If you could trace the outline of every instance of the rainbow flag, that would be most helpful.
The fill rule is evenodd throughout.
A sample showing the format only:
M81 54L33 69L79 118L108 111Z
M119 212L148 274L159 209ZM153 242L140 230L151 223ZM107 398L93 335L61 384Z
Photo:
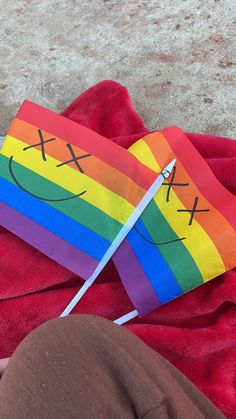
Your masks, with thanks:
M163 184L144 211L139 219L116 252L113 258L127 292L139 314L144 315L165 303L220 275L236 266L236 197L227 190L219 183L206 163L181 130L175 126L146 136L130 147L129 151L148 167L158 172L172 159L176 157L176 164L170 176Z
M78 275L85 279L90 278L123 228L130 218L157 178L156 172L147 167L128 151L91 130L26 100L21 107L11 125L2 147L0 155L0 224Z

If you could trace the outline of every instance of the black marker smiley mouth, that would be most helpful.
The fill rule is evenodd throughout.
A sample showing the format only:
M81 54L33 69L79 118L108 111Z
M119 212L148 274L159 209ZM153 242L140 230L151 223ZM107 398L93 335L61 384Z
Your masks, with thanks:
M185 240L187 238L185 237L184 237L176 239L171 240L164 242L156 242L152 241L147 238L140 232L136 226L134 226L135 231L140 235L140 237L150 244L158 246L165 245L176 242Z
M87 192L86 190L78 194L74 195L74 194L65 198L54 199L42 197L29 191L23 186L20 183L17 179L13 171L13 156L11 156L9 160L9 171L12 178L16 185L22 190L32 196L43 201L54 202L60 202L65 201L76 198L81 196Z

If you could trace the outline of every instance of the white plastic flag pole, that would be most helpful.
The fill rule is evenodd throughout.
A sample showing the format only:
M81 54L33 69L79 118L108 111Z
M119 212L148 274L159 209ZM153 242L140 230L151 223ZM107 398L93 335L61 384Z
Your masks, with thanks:
M104 255L102 259L95 270L91 276L84 284L59 317L64 317L68 315L79 301L98 276L109 260L113 255L117 249L134 225L139 218L142 213L158 190L164 181L170 174L176 162L175 158L168 164L162 172L157 178L146 193L137 206L134 211L129 218L126 223L122 228Z
M137 310L134 310L130 312L115 320L114 323L120 325L121 325L138 316L138 314Z

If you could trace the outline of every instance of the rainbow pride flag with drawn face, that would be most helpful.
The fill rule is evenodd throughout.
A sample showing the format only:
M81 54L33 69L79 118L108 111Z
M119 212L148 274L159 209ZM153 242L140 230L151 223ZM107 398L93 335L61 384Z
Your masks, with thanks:
M142 164L138 159L126 150L87 128L67 119L31 102L25 101L21 107L12 123L2 146L0 156L0 224L86 280L92 275L111 245L157 177L156 172Z
M114 255L113 259L127 292L139 314L144 315L165 303L220 275L236 266L236 197L223 187L217 180L204 160L190 142L184 133L178 127L172 127L148 135L131 146L129 151L148 167L159 173L169 160L176 157L176 164L169 178L162 185L158 192L151 201Z

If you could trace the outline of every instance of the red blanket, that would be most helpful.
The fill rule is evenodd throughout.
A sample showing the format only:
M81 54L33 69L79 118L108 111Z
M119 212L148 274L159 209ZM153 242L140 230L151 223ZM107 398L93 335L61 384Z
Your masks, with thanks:
M228 417L236 417L236 389L235 385L236 353L235 325L236 321L236 270L215 279L166 305L144 318L135 320L126 327L169 360L195 383ZM10 356L21 340L34 328L47 320L59 315L80 287L83 281L4 229L0 228L0 358ZM143 123L132 107L127 90L119 84L112 81L105 81L96 85L81 95L64 111L63 115L98 132L126 148L149 131ZM109 262L107 267L76 308L73 313L92 313L111 319L115 319L133 308L125 292L113 263ZM189 138L207 162L216 176L228 190L236 195L236 141L207 135L187 133Z

